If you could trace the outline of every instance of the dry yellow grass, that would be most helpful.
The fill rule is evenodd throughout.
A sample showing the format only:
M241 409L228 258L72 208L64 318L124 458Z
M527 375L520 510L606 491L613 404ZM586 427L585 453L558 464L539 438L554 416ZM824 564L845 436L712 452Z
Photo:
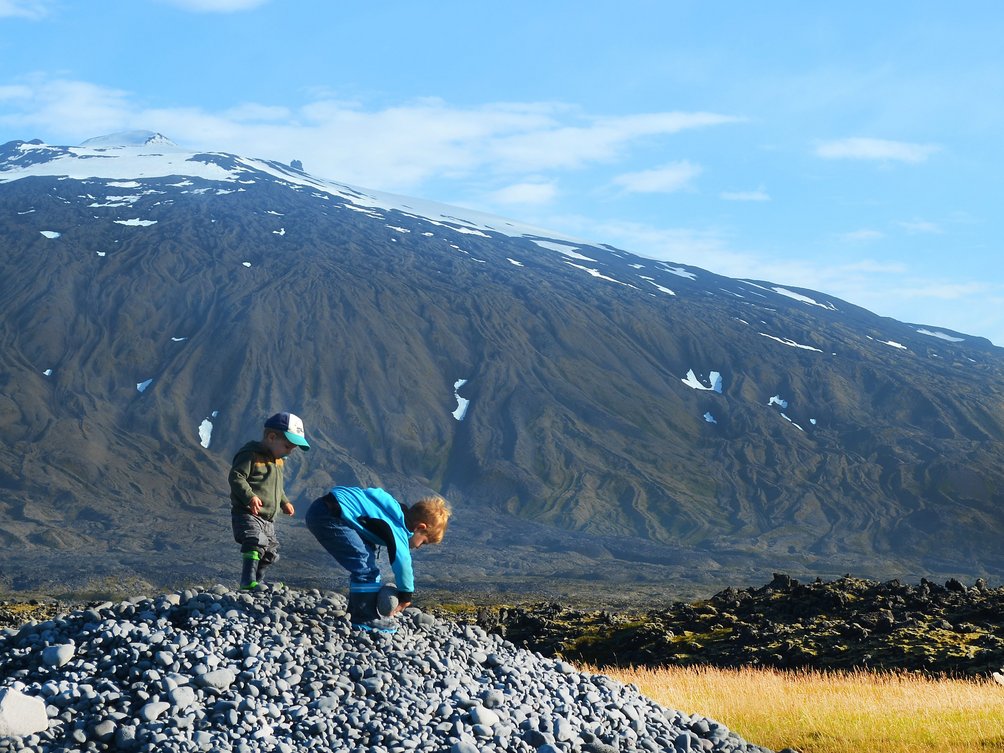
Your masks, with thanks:
M868 672L835 673L811 671L786 672L760 669L725 670L707 667L659 669L594 669L626 683L634 683L644 695L667 707L715 719L748 741L776 750L790 747L806 753L847 753L873 750L892 753L1004 751L1004 687L989 681L926 678L915 675Z

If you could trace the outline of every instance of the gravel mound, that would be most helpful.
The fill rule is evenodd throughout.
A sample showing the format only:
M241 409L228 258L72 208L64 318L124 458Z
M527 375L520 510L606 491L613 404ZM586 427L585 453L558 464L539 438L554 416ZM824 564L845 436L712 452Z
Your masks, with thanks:
M0 751L195 751L253 753L325 750L379 753L577 752L606 753L633 751L763 751L711 720L666 709L607 676L582 673L569 664L522 649L475 626L458 625L411 608L401 615L396 635L351 631L342 596L332 592L275 590L252 595L217 586L203 592L191 591L103 604L0 634L0 731Z

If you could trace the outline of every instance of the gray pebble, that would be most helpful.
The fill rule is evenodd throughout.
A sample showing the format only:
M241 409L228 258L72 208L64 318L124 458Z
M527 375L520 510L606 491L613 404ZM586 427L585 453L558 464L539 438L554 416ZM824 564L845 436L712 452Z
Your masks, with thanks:
M494 689L483 694L482 698L482 702L485 707L490 709L503 707L505 700L505 695L500 691Z
M170 708L170 704L165 702L155 701L146 704L139 709L138 715L141 720L147 722L154 721Z
M93 729L93 736L101 742L107 742L115 735L117 728L116 724L112 720L106 720L98 722Z
M227 690L236 680L236 674L230 669L225 668L212 671L208 671L201 674L196 678L197 684L203 687L209 687L221 691Z
M168 694L168 699L173 706L183 709L193 705L197 699L195 690L186 686L181 686L171 690Z
M475 705L470 710L471 721L476 725L484 725L488 727L492 727L500 722L500 717L496 712L481 705Z
M75 654L75 647L70 644L63 644L47 647L43 652L43 660L45 664L51 667L60 667L71 661Z

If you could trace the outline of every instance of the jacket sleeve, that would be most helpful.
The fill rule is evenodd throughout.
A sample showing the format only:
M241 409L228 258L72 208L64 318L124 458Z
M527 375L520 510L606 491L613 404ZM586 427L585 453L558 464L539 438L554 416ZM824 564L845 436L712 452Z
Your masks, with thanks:
M377 502L376 506L381 520L379 538L383 540L388 549L399 597L411 602L414 592L414 577L409 542L411 533L404 527L399 511L403 509L397 500L383 489L377 488L365 489L365 494L372 500Z
M395 522L389 526L394 542L394 554L391 564L400 598L411 601L414 593L414 575L409 542L411 533L402 525ZM390 516L392 511L396 513L403 508L397 500L383 489L377 489L367 490L375 497L380 498L388 511L386 515Z
M243 452L235 456L228 478L232 499L250 510L250 501L255 494L248 482L253 465L254 457L253 453Z
M399 598L409 601L413 600L414 590L414 577L411 554L408 542L408 534L406 530L397 536L396 556L391 564L395 577L395 581L399 594Z

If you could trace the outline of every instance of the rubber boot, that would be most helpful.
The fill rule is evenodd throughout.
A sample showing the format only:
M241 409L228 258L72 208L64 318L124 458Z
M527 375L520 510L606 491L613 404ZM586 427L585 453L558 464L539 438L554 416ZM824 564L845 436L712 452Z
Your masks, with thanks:
M348 609L351 623L354 628L370 631L388 633L394 633L398 630L394 620L380 617L377 611L377 592L349 592Z
M270 552L266 551L260 558L257 564L255 575L255 579L260 587L264 584L264 571L279 559L278 553ZM272 588L283 588L283 583L272 583Z
M257 576L257 571L260 561L260 554L255 550L242 553L243 564L240 587L241 590L253 590L258 587Z

